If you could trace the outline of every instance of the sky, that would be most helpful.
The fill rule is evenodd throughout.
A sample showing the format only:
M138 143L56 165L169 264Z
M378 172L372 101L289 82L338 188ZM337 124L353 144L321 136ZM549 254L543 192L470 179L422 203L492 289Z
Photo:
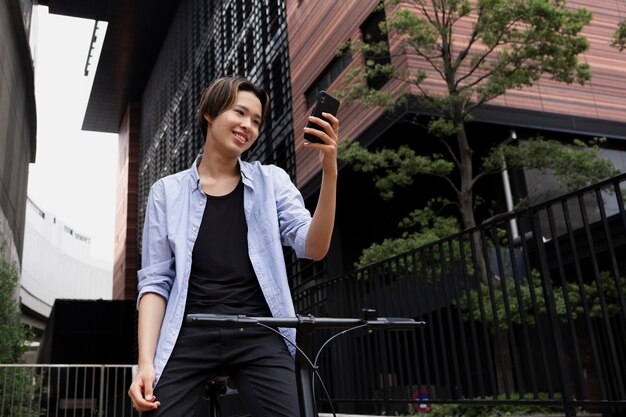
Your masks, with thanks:
M47 7L37 6L34 11L31 38L35 71L35 91L37 106L37 145L36 162L29 166L28 196L45 213L52 213L59 220L83 235L91 238L91 253L93 257L108 262L113 260L115 193L117 154L117 135L82 131L81 127L95 71L95 65L91 66L89 76L83 76L94 25L94 21L49 14ZM98 56L105 30L99 30L96 55Z

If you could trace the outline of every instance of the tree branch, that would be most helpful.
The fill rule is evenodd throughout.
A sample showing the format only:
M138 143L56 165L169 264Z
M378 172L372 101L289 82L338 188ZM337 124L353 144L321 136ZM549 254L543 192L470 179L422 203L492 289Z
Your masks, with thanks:
M496 48L502 44L502 40L511 28L518 21L517 19L510 22L499 34L496 42L486 51L482 55L464 76L460 77L456 82L455 87L459 88L458 86L466 79L472 76L475 72L486 59L493 53ZM469 52L469 47L472 45L468 45L467 51Z
M471 187L473 188L478 180L488 175L495 174L501 171L502 170L493 169L489 170L486 170L482 171L473 178L470 184Z
M438 138L441 143L447 148L448 152L449 153L458 169L460 165L460 162L454 152L450 145L443 139L442 138Z
M464 49L460 52L455 61L455 68L459 67L466 57L477 39L478 33L478 29L482 19L483 15L483 10L480 8L477 20L474 26L474 28L467 45Z

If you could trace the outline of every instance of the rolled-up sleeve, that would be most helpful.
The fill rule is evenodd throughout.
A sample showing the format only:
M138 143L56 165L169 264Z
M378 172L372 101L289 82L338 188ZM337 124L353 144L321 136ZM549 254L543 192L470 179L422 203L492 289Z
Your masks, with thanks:
M292 182L287 173L280 168L274 167L275 189L277 211L281 240L281 244L293 247L298 258L307 258L306 253L306 240L311 220L311 214L306 208L301 194Z
M143 295L149 292L158 294L168 300L175 274L175 263L173 254L168 240L167 227L166 204L162 181L158 181L152 187L149 193L144 224L142 242L142 267L138 272L138 290L137 307Z

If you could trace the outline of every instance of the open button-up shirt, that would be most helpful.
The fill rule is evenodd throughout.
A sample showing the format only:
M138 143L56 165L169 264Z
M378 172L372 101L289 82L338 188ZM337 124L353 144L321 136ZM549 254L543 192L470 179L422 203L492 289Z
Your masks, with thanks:
M202 156L199 156L190 169L160 179L151 187L148 199L143 232L142 267L138 272L138 294L137 307L142 296L149 292L161 295L167 302L165 314L157 344L154 362L157 383L174 347L183 321L192 259L192 253L205 208L207 197L200 187L200 179L196 168ZM244 187L244 208L248 231L248 249L250 259L266 301L274 317L294 317L295 313L288 282L282 249L282 244L293 247L298 257L305 257L306 238L311 220L310 212L306 209L301 195L285 171L275 166L238 160ZM279 329L287 338L295 343L295 329ZM294 354L294 347L287 343L290 353Z

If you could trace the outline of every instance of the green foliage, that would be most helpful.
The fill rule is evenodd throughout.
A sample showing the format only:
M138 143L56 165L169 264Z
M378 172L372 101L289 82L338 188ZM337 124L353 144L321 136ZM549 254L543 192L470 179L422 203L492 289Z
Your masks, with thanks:
M567 83L577 82L583 84L592 77L587 64L579 62L578 55L588 49L587 39L578 34L591 21L591 13L584 8L568 9L564 0L481 0L473 3L466 0L450 0L443 2L433 0L412 0L392 8L390 3L400 3L400 0L388 2L386 22L383 23L383 29L398 35L401 41L401 52L414 54L426 61L432 71L428 72L446 83L448 93L443 95L431 91L422 83L429 78L422 70L414 74L398 73L394 68L384 67L385 75L410 83L418 89L425 103L440 112L444 118L460 123L477 107L501 95L508 90L530 86L543 75L549 75L552 79ZM376 64L372 62L352 73L348 79L347 97L359 100L363 98L363 86L355 86L369 77L376 75ZM465 45L452 45L459 27L471 22L472 31ZM354 52L371 53L380 52L386 45L370 45L367 42L353 42L351 46ZM411 9L403 6L407 3L414 7Z
M617 48L621 53L626 47L626 20L622 20L619 24L615 32L614 32L612 41L610 45L615 48Z
M417 209L413 211L398 224L399 228L404 229L418 229L404 232L401 237L385 239L382 243L375 243L364 250L355 267L360 268L368 265L373 264L431 243L461 231L456 218L440 216L436 210L436 207L446 203L446 200L432 200L424 209ZM423 270L418 264L414 267ZM442 262L434 262L438 265Z
M25 342L33 338L29 328L19 321L19 307L14 296L19 278L19 273L15 264L0 256L0 363L16 363L27 348ZM38 386L38 377L33 373L33 369L13 368L0 369L0 400L0 415L29 416L36 416L40 415L31 408L33 397Z
M562 408L557 406L540 405L531 403L532 400L546 400L551 399L547 393L539 393L539 398L535 398L533 394L526 394L522 397L530 402L526 404L504 404L500 403L492 404L441 404L434 405L428 415L435 417L494 417L516 415L547 415L562 412ZM480 400L500 400L520 400L520 395L516 393L512 393L508 399L503 395L499 395L497 398L491 397L480 398ZM560 397L556 396L552 399L557 399Z
M447 155L414 156L406 149L376 151L369 155L367 150L351 148L342 156L350 163L354 163L365 172L374 172L377 186L384 198L392 198L394 187L412 184L412 176L425 174L444 177L455 193L464 228L475 226L473 186L484 173L473 170L472 148L466 135L464 123L468 122L477 108L510 90L531 86L543 75L560 82L584 84L591 76L588 65L578 60L578 56L589 48L587 39L579 33L591 21L591 13L583 8L570 9L564 0L410 0L389 0L385 3L386 19L380 28L393 36L398 48L389 52L416 56L425 67L412 72L370 59L346 74L342 98L369 106L379 106L389 111L396 110L399 106L414 105L437 114L428 124L428 133L441 142ZM350 49L367 57L382 55L388 46L383 43L371 44L366 40L350 42ZM367 82L382 74L403 87L394 91L371 89Z
M483 169L497 171L501 169L503 158L506 162L508 168L535 168L543 171L551 170L559 182L570 192L620 173L619 169L609 160L603 158L600 154L600 145L607 139L603 138L596 138L588 143L576 139L571 146L565 146L560 142L553 140L547 140L540 136L532 139L520 142L516 145L510 144L494 147L483 161Z
M39 417L46 410L41 410L38 398L41 388L42 379L41 375L36 372L36 368L27 368L13 367L0 370L0 415L4 416L27 417Z
M358 143L354 142L339 149L339 157L350 164L354 170L360 172L373 173L375 185L383 199L388 200L393 198L395 188L401 186L407 186L412 184L415 176L419 174L427 174L439 176L447 176L454 168L453 163L447 160L440 154L425 155L418 155L409 146L402 146L397 149L384 148L377 151L369 151Z
M25 342L33 337L28 327L21 323L19 319L19 309L17 301L14 297L19 278L19 273L17 267L12 263L2 257L0 260L0 363L15 363L18 359L27 349Z
M498 320L498 329L508 329L508 320L515 324L522 324L524 316L526 325L532 326L536 325L536 315L547 315L547 310L540 274L533 269L530 281L526 280L515 283L514 279L504 279L494 283L490 286L486 283L480 283L480 290L470 289L454 304L464 312L464 318L469 321L470 315L474 321L487 323L490 329L494 329ZM590 318L604 318L600 300L602 295L607 305L607 316L613 316L619 312L620 304L617 281L610 272L604 271L599 274L598 280L601 290L595 280L585 283L580 287L577 282L569 281L563 286L552 286L556 313L562 322L575 319L584 314L583 293ZM626 288L626 280L622 277L620 281L623 292ZM566 298L570 306L570 312L567 311ZM483 311L479 307L481 303L485 305Z

